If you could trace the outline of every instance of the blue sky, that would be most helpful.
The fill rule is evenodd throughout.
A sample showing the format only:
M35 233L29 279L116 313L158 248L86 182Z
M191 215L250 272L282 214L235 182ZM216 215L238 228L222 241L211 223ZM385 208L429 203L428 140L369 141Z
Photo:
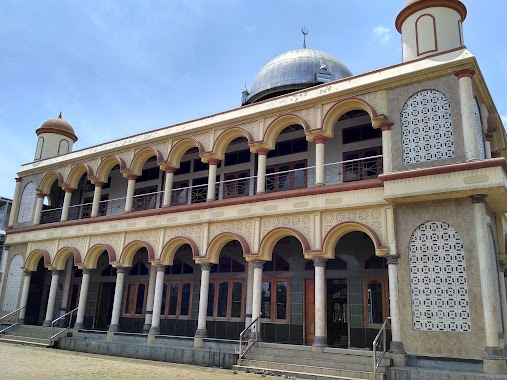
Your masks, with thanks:
M394 20L407 0L379 0L317 2L305 0L213 0L115 0L60 1L52 0L1 0L0 5L0 128L2 146L0 153L0 196L12 197L17 169L23 164L33 160L36 143L35 130L45 121L63 112L63 116L74 128L80 140L73 147L77 149L238 107L245 82L249 87L260 68L277 54L302 46L301 26L309 30L306 46L326 51L344 62L355 75L401 62L401 38L394 26ZM477 58L499 112L507 124L507 47L504 29L507 2L503 0L465 0L469 14L464 24L465 45Z

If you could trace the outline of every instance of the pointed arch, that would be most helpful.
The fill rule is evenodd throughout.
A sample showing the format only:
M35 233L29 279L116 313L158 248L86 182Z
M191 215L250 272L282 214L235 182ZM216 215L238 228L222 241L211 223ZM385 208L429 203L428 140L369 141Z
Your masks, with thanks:
M309 242L305 236L300 232L292 228L288 228L280 227L281 228L276 228L267 233L263 238L260 244L259 255L254 258L258 260L272 261L272 253L276 244L277 244L279 240L286 236L290 236L294 237L299 240L302 246L304 255L305 254L311 251Z
M326 136L333 136L334 131L334 127L341 116L350 111L357 110L362 110L368 113L373 123L373 119L378 115L376 111L370 104L363 100L358 98L350 98L337 103L324 115L322 126L321 128Z
M199 250L197 245L192 239L183 237L175 237L168 241L164 246L161 252L160 258L159 260L162 265L167 265L172 266L174 258L176 253L180 247L187 244L191 247L193 259L199 257Z
M71 255L73 256L74 264L75 266L82 265L82 259L79 250L73 247L64 247L59 249L52 262L51 266L58 270L64 270L66 266L66 262Z
M235 139L241 137L245 137L250 145L254 143L254 139L250 133L238 127L234 127L226 130L221 133L216 140L213 147L213 153L222 160L224 160L226 150L230 143Z
M138 152L135 155L130 168L131 173L138 176L142 175L142 170L144 166L148 159L152 157L156 157L157 163L162 163L164 160L162 153L156 149L151 147L147 147L142 149Z
M93 169L89 165L85 164L76 164L71 170L67 177L66 184L70 187L74 189L76 189L78 186L79 181L83 174L86 174L88 179L92 178L94 175Z
M109 174L114 166L119 165L121 171L128 169L125 162L122 158L115 156L108 156L101 162L97 171L96 177L100 182L107 183Z
M305 132L309 131L309 126L307 121L296 115L292 114L287 114L279 117L272 121L266 129L264 136L264 142L270 150L274 149L277 139L282 130L291 125L297 124L302 126Z
M201 143L191 138L188 138L183 140L178 141L172 148L169 153L167 161L171 167L179 168L180 163L183 156L188 150L195 147L199 149L199 154L204 154L205 150Z
M220 254L223 248L228 242L237 240L241 245L244 256L250 254L250 247L247 241L241 236L237 234L233 233L227 233L227 232L219 235L214 238L213 239L208 246L206 254L206 261L213 263L218 263Z
M335 258L335 246L342 237L348 233L353 232L362 232L368 235L374 244L375 250L377 256L383 256L388 255L390 250L389 247L383 246L378 236L370 227L358 222L344 222L336 225L325 235L323 242L323 251L326 258L333 259Z
M46 174L41 181L38 188L39 191L45 194L49 194L51 190L53 183L57 180L59 186L63 184L64 184L64 179L62 174L58 172L54 171L53 171Z
M48 251L43 249L35 249L28 255L25 261L24 269L30 271L37 271L38 264L41 257L45 258L44 259L44 266L47 268L51 266L51 259L50 255Z
M88 269L96 269L98 260L101 254L105 251L108 255L108 260L109 264L117 262L117 258L116 253L114 249L111 245L107 244L96 244L89 249L85 257L84 264L82 266Z
M124 267L132 267L133 259L135 255L140 248L146 248L148 255L148 259L150 262L155 260L155 255L153 247L147 242L139 240L135 240L126 245L120 256L119 261L120 265Z

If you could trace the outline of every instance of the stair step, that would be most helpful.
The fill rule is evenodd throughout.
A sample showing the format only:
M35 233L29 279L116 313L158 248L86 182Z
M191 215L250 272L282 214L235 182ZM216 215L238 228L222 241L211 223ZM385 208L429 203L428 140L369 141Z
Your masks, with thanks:
M365 371L367 372L372 370L373 364L372 360L366 363L344 362L345 361L325 360L304 359L296 358L287 358L283 357L279 358L275 358L275 360L267 360L260 358L256 358L244 357L244 362L247 366L251 363L278 363L284 365L296 365L316 367L343 370ZM390 362L384 362L382 366L379 367L379 372L385 372L385 368L389 366Z
M35 346L43 347L45 348L49 346L48 341L44 342L37 342L27 339L24 337L19 337L22 339L9 339L11 336L8 338L5 336L0 336L0 342L7 343L15 344L19 344Z
M266 361L299 364L309 364L308 362L316 363L320 362L325 365L318 364L318 366L326 367L328 363L336 363L345 364L347 363L371 366L373 362L373 356L358 356L351 354L346 355L344 354L322 353L307 351L292 352L288 350L268 349L263 350L262 353L252 349L245 355L245 359L252 360ZM391 365L391 360L386 357L382 361L381 366L387 367Z
M373 380L373 373L365 378L363 374L357 373L353 377L346 375L340 375L335 373L331 374L325 373L320 373L300 372L295 370L289 369L282 370L278 369L265 368L261 367L255 367L240 365L234 365L232 368L233 370L244 371L250 370L253 374L259 371L262 371L268 374L279 376L287 375L296 377L297 378L313 380ZM377 374L376 380L385 380L384 374Z

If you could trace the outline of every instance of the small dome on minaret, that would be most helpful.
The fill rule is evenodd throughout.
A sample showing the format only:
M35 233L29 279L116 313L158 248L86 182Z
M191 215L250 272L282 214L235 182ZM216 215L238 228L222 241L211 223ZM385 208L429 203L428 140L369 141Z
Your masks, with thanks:
M458 0L409 0L404 8L399 14L396 19L395 25L397 30L402 34L403 48L403 60L404 62L430 55L439 53L459 48L464 46L464 42L462 24L467 15L467 10L464 4Z
M62 119L62 114L61 111L57 118L51 119L43 123L36 131L38 138L38 140L35 157L35 161L52 157L71 152L73 145L78 139L72 126L66 121Z

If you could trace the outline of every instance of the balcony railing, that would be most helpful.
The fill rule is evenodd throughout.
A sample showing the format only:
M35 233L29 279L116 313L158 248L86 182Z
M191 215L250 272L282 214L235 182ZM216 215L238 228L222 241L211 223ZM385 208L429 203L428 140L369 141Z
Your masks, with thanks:
M324 178L325 184L338 184L347 182L358 181L375 178L382 173L383 167L382 155L332 163L324 165ZM266 193L315 187L316 179L316 168L313 166L266 174ZM253 176L216 182L216 193L215 200L228 199L256 195L257 177ZM208 184L175 188L171 191L171 206L200 203L207 202ZM164 192L160 191L146 194L134 195L133 200L132 211L137 211L161 208L163 204ZM116 215L125 213L126 197L99 201L98 216ZM88 219L91 215L92 203L74 205L69 208L68 220ZM41 214L41 224L57 222L61 219L62 207L48 210L44 210Z

